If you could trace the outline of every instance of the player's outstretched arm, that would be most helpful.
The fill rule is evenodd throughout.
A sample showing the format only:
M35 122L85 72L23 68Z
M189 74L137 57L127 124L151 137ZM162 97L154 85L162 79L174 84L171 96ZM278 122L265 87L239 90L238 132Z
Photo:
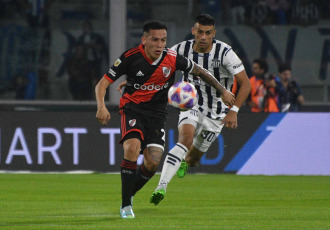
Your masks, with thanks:
M210 72L198 65L199 64L194 63L194 65L193 69L191 73L193 75L198 76L207 83L211 86L215 88L221 95L222 99L225 104L229 106L233 105L235 101L235 97L231 92L226 90L226 88L222 86L219 82Z
M110 114L105 105L104 98L106 93L106 89L108 88L111 83L106 79L103 77L98 83L95 88L96 97L97 105L97 110L96 117L98 120L102 125L106 125L110 120L111 118Z

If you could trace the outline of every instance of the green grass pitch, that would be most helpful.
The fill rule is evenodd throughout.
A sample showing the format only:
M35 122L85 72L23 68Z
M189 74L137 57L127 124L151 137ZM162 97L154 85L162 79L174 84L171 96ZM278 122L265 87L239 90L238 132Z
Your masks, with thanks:
M133 206L136 218L123 220L119 217L119 209L121 202L119 174L0 174L0 229L94 229L225 229L263 229L298 229L330 229L330 176L255 176L219 175L187 175L184 179L174 178L168 188L165 199L157 206L149 203L149 199L159 180L159 175L155 176L135 197Z

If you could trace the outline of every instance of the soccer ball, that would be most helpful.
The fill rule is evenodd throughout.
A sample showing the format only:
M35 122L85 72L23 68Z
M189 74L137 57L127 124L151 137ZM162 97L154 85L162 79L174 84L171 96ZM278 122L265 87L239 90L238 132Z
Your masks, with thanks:
M198 98L197 92L194 86L190 83L184 81L180 81L171 86L168 92L168 100L169 104L181 110L188 110L194 107L194 106L197 102Z

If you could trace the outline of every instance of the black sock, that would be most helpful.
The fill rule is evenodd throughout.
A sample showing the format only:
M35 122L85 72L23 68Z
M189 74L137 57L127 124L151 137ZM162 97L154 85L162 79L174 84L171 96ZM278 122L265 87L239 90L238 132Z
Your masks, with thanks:
M133 162L125 159L123 159L121 165L121 172L122 192L122 207L124 207L130 205L131 205L131 201L132 191L136 177L137 166L137 162Z
M144 165L144 163L142 163L141 166L139 166L137 173L136 179L135 182L132 193L132 195L133 197L136 193L138 191L150 180L155 173L156 172L150 172Z

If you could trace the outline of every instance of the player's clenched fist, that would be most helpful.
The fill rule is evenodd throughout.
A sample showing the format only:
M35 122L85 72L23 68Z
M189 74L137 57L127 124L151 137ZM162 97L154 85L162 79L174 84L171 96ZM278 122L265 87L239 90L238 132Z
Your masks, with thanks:
M96 115L96 117L101 124L104 125L105 125L110 121L111 117L109 111L105 108L107 107L103 107L99 109L98 108Z

